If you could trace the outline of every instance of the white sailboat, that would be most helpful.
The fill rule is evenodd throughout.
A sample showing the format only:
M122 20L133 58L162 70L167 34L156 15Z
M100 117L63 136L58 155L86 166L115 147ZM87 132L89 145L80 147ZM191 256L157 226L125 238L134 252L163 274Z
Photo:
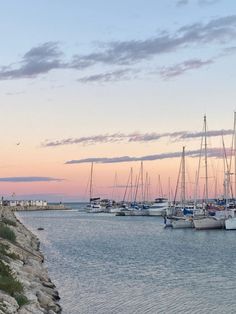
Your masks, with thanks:
M233 142L232 152L234 152L234 176L235 180L234 185L234 199L236 196L236 112L234 112L234 126L233 139L232 144ZM232 213L225 221L225 229L228 230L236 230L236 220L235 203L234 205L234 210L233 208ZM231 161L230 164L231 166ZM232 156L231 157L232 159Z
M210 216L206 210L208 199L208 171L207 150L207 133L206 116L204 116L204 142L205 172L205 202L204 215L203 217L195 216L194 215L193 222L195 229L199 230L214 229L221 229L225 227L226 212L223 212L223 215L217 216ZM202 152L202 148L201 146L201 150Z
M93 197L93 162L91 163L90 178L90 182L89 187L90 185L89 192L89 203L86 207L86 211L89 213L98 213L103 212L102 205L101 207L100 201L100 197Z
M236 230L236 216L234 212L234 216L229 216L225 221L225 229L228 230Z
M193 221L192 217L178 217L178 219L172 219L172 227L175 229L192 228L194 227L193 222Z
M181 163L180 167L182 180L181 181L181 212L183 212L185 208L186 202L186 196L185 169L185 147L183 147L181 162ZM189 228L193 228L193 221L192 217L184 216L179 216L181 217L175 216L177 217L173 217L172 222L172 227L175 229ZM176 189L176 194L177 192L177 187ZM178 183L177 181L177 185L178 187Z

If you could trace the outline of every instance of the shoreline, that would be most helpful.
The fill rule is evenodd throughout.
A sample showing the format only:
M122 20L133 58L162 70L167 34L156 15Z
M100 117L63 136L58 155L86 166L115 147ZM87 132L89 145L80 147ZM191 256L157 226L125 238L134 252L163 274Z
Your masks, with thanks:
M69 210L72 208L67 207L63 204L57 204L53 205L49 204L51 205L41 206L11 206L13 207L6 206L6 208L10 208L13 211L39 211L56 210ZM3 208L5 207L4 205Z
M16 217L15 212L11 207L0 207L0 220L2 225L5 222L12 223L12 225L5 224L16 234L16 241L10 241L0 236L0 244L8 247L8 255L4 256L4 264L9 266L14 277L17 280L23 285L23 292L28 301L25 305L19 306L14 296L11 296L2 290L0 290L0 314L6 313L12 314L16 313L25 314L31 313L36 314L53 314L62 312L62 308L58 302L60 298L57 290L55 286L52 282L44 265L44 257L40 249L40 242L36 235L26 228L20 220ZM3 261L2 255L0 256L0 260ZM10 257L14 255L14 259Z

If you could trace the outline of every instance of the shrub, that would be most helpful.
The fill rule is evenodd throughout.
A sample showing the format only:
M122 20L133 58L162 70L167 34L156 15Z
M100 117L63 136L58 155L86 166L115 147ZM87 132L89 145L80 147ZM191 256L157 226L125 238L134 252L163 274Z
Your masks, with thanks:
M15 221L5 218L4 219L3 217L2 222L8 225L15 226L17 225Z
M0 258L4 259L5 255L6 256L15 260L18 259L20 259L19 255L18 255L14 253L8 252L9 246L2 243L0 243Z
M29 303L29 301L25 295L21 294L17 294L13 297L15 298L17 302L20 307Z
M16 241L16 236L14 232L15 231L12 231L9 227L2 223L0 223L0 237L2 237L3 238L11 241L14 242Z
M0 290L2 290L6 292L12 296L19 294L21 294L23 291L23 287L21 283L15 278L14 277L11 271L9 266L4 263L0 260Z

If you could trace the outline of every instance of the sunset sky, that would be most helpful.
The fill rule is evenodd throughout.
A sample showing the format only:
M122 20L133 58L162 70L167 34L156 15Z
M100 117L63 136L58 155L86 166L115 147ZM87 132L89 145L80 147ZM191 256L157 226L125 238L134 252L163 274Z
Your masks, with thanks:
M88 184L91 162L94 161L94 193L102 197L112 197L122 199L130 168L133 167L134 175L138 175L141 160L144 160L144 171L150 175L150 198L157 197L160 192L158 176L160 175L163 193L168 195L168 177L174 192L179 168L182 147L186 145L188 196L193 197L193 193L203 126L203 115L207 115L209 155L210 194L222 193L223 179L222 142L222 129L227 148L231 146L234 113L236 106L236 4L234 0L122 0L118 1L104 0L97 1L63 0L40 1L10 0L1 2L0 19L2 45L0 63L1 143L0 194L9 199L15 192L15 198L46 199L50 201L72 201L88 199ZM199 187L199 195L203 194L204 168L202 163ZM118 188L114 191L114 179L116 172ZM217 187L214 181L218 176Z

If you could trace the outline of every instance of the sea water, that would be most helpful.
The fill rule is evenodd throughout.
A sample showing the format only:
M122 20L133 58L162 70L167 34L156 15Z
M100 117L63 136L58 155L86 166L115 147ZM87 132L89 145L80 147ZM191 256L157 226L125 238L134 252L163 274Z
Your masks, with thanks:
M56 285L60 295L64 314L74 314L150 313L236 313L236 232L223 230L197 231L193 229L172 230L163 228L163 220L159 217L118 217L111 214L87 214L79 211L81 205L73 203L74 211L56 211L22 212L18 214L23 223L37 235L41 242L41 249L45 256L45 262L52 280ZM45 229L41 231L37 231L38 226Z

